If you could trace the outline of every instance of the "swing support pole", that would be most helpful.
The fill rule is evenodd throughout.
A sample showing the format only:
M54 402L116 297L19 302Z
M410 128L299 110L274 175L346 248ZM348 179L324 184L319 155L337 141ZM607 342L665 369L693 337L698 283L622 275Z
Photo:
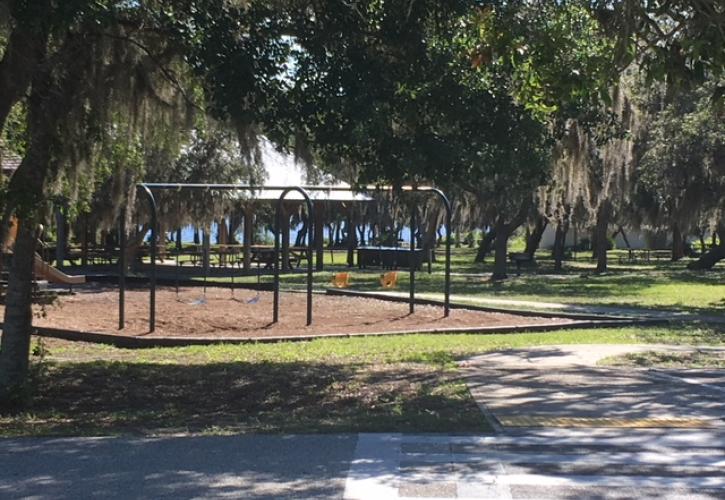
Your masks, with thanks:
M274 276L274 285L273 318L272 323L277 323L279 319L279 304L280 268L279 258L280 256L280 239L282 210L285 197L291 192L295 191L301 194L304 198L306 204L308 215L307 262L307 326L311 325L312 321L312 300L313 278L313 265L312 260L314 232L314 208L309 194L302 187L288 187L283 190L278 199L276 207L275 226Z

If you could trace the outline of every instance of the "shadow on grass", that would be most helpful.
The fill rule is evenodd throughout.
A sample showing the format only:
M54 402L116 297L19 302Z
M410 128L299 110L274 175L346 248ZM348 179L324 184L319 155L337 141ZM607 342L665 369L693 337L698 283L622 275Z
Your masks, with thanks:
M464 384L442 369L418 364L403 364L384 367L365 365L334 365L310 363L259 363L237 362L181 365L175 364L116 362L50 363L36 382L35 393L21 412L0 417L0 433L6 435L79 435L197 433L292 432L478 432L489 430Z

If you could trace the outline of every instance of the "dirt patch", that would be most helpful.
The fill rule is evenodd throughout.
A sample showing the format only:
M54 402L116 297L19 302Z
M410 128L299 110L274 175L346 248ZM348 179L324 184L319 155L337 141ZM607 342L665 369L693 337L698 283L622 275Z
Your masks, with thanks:
M313 325L306 326L306 295L301 293L280 293L280 322L271 324L273 293L238 289L232 294L228 288L208 288L206 294L199 288L182 288L177 298L174 288L159 288L157 293L156 331L150 334L148 330L148 290L131 290L126 293L126 328L118 331L118 292L112 289L88 287L71 296L62 296L53 305L45 306L44 315L35 319L36 326L129 336L217 338L250 338L438 330L495 327L557 325L571 324L573 320L560 318L527 317L510 314L454 309L448 318L444 318L442 306L417 305L415 313L410 316L407 304L368 298L333 296L315 294L313 298Z

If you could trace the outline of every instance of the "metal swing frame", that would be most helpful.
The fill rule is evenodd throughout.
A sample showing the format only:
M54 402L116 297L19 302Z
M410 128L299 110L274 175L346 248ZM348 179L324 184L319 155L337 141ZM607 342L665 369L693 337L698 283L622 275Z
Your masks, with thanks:
M149 332L155 331L156 317L156 290L157 286L156 259L156 242L158 235L158 209L153 190L198 190L243 191L253 193L262 189L282 191L276 203L275 229L274 280L273 291L274 295L272 323L279 322L280 250L280 234L282 206L288 194L292 192L301 193L308 212L307 273L307 326L312 324L312 305L313 269L312 258L314 241L314 207L309 192L341 192L360 193L380 191L397 191L391 186L367 186L357 189L351 187L333 186L255 186L243 184L196 184L174 183L139 183L136 188L145 195L149 204L151 224L151 242L150 249L151 269L149 275ZM451 234L452 207L449 200L442 190L429 186L402 186L399 190L403 192L421 192L434 194L442 201L446 212L445 222L446 232L444 302L444 316L448 317L450 313ZM127 242L125 222L125 216L121 215L119 226L120 235L119 276L119 330L125 327L126 262L125 255ZM416 207L411 211L410 230L409 301L409 313L415 313L415 287Z

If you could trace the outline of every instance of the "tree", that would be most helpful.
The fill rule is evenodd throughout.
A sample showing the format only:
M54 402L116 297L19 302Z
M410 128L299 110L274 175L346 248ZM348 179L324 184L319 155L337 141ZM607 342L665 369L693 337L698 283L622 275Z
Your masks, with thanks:
M270 12L264 5L234 4L221 0L177 2L172 7L163 2L90 1L84 0L27 2L10 0L0 14L3 30L8 33L0 66L0 125L4 124L10 109L24 98L26 107L27 151L3 198L3 228L14 214L20 219L7 294L0 360L0 403L8 404L26 379L31 324L31 283L36 227L42 220L49 197L62 179L73 181L96 158L99 144L118 131L119 123L128 126L128 136L152 141L155 131L189 124L189 110L199 109L187 83L194 73L214 80L215 71L222 71L231 64L246 66L244 78L235 81L234 96L247 104L248 121L237 121L240 137L249 137L250 123L263 121L258 117L271 114L271 107L263 105L283 70L279 65L280 50L285 44L273 27L257 23ZM213 61L217 54L235 60ZM240 36L245 30L253 34L247 37ZM219 93L222 86L213 87Z
M643 154L638 168L637 185L639 200L645 209L648 221L655 226L665 225L671 227L673 238L673 261L684 256L683 240L704 214L714 229L720 211L725 207L725 127L721 114L711 104L712 83L677 95L667 101L659 85L651 90L644 104L650 113L649 125L643 144Z
M343 13L314 12L315 22L300 30L295 53L294 97L301 118L314 109L314 119L304 122L304 135L329 164L342 157L360 167L361 182L433 182L448 190L470 192L484 209L482 224L499 228L495 277L505 277L507 239L529 211L535 190L547 177L551 115L565 116L587 106L600 95L602 81L607 81L607 42L598 38L596 23L584 8L547 8L544 16L536 7L520 2L496 4L496 8L474 8L464 2L371 3ZM329 37L334 32L346 32L345 38Z
M641 67L649 82L665 83L668 93L672 95L681 89L709 79L719 80L725 70L725 55L721 49L725 44L725 11L721 3L704 0L643 1L639 0L593 0L586 3L615 43L613 52L617 65L624 70L634 61ZM721 84L711 88L714 99L722 98L724 89Z

